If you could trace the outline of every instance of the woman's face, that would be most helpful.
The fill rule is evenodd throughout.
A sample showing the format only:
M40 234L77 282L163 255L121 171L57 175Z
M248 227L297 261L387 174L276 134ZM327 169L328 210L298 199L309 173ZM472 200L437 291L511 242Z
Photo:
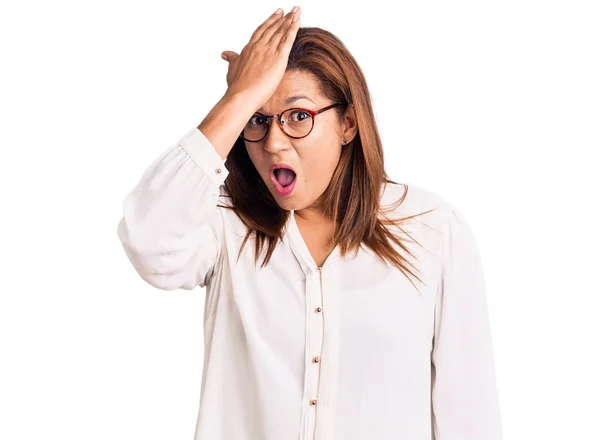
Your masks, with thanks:
M342 125L338 120L335 107L315 116L314 127L308 136L300 139L290 138L282 131L275 118L270 119L267 136L260 142L245 142L247 151L256 169L280 207L286 210L300 210L311 206L325 192L341 156L343 137L349 142L353 137L355 132L353 118L346 118ZM298 71L287 71L273 96L257 111L266 116L283 113L287 108L300 107L316 111L334 103L319 94L317 80L312 74ZM311 116L304 113L295 113L292 117L294 121L301 121ZM274 171L273 167L278 165L290 167L294 172ZM253 124L267 123L264 119L255 117ZM300 95L303 98L287 101L286 100ZM354 114L350 111L350 117Z

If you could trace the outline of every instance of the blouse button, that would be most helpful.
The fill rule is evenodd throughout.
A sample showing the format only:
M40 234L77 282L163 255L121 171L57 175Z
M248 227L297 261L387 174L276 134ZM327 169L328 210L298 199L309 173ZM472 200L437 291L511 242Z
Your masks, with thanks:
M320 357L317 356L313 358L313 362L316 363L318 363L320 361Z
M322 310L322 308L320 307L318 307L314 310L317 312L321 312Z
M215 170L216 174L220 174L222 172L221 168L218 168Z
M315 399L311 400L310 403L311 405L315 405L317 404L317 400Z

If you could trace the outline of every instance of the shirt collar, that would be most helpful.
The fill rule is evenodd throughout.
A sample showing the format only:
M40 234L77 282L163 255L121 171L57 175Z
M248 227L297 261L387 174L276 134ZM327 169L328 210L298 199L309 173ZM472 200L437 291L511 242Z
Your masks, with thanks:
M294 210L289 210L290 214L286 224L286 232L284 238L289 240L288 243L299 262L305 274L308 275L318 272L319 269L312 256L301 234L295 219L295 214ZM338 263L340 257L338 244L326 260L322 267L323 271Z

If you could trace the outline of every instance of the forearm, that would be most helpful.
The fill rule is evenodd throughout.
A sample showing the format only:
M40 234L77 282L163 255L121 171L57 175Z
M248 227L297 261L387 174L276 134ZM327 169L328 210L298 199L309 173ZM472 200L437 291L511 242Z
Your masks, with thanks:
M225 159L248 121L256 110L256 106L253 100L248 97L241 95L236 95L232 96L225 94L221 100L216 104L197 128L202 132L213 146L222 159Z

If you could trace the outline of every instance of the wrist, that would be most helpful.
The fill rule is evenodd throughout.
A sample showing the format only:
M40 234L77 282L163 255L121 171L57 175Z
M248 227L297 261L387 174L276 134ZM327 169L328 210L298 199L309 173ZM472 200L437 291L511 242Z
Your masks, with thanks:
M242 114L248 114L248 119L260 106L260 104L256 104L256 99L251 96L249 92L237 92L228 90L222 97L221 101L225 106L234 108Z

